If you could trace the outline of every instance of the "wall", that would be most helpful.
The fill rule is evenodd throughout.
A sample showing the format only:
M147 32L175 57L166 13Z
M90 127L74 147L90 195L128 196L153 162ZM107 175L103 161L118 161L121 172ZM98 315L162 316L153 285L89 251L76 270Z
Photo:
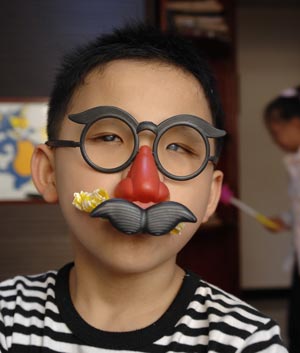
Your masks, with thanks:
M50 92L53 78L58 62L65 51L101 33L109 31L113 27L134 19L145 19L146 2L139 0L48 0L38 1L32 0L22 1L12 0L1 2L0 21L0 41L1 45L0 58L0 99L4 97L47 97ZM29 274L56 268L71 260L72 256L68 241L67 227L57 205L48 205L39 203L31 204L0 203L0 219L1 225L0 248L0 280L16 274Z
M274 215L288 206L286 191L287 178L281 160L283 155L272 143L262 122L262 112L264 105L284 88L298 84L300 79L300 34L299 27L300 9L298 3L298 7L275 6L271 7L253 6L239 6L237 14L238 63L240 76L240 115L239 119L240 143L240 193L241 199L267 215ZM291 238L289 234L271 234L249 217L241 213L241 284L244 289L262 288L287 287L290 281L290 274L283 269L283 262L289 252Z
M39 1L29 0L25 1L11 0L1 2L0 21L0 40L1 44L0 67L1 84L0 89L0 96L48 96L50 91L53 78L58 62L65 51L92 38L96 35L108 31L113 27L134 19L143 19L145 15L145 1L137 0L62 0L47 0Z

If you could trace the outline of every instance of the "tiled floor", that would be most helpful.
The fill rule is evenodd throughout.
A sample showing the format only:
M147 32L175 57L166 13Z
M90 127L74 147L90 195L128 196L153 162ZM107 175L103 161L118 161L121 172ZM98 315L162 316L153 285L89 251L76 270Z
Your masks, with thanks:
M249 299L245 299L245 301L254 307L275 320L279 324L281 331L282 338L285 344L289 343L288 342L287 337L287 317L288 301L286 297L281 298L277 298Z

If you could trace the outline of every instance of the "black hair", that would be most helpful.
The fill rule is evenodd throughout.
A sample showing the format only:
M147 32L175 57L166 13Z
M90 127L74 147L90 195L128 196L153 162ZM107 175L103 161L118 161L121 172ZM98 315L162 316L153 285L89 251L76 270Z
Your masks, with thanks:
M270 123L274 121L282 121L287 122L294 118L300 118L300 85L296 87L289 89L285 92L285 91L280 95L274 99L270 102L269 102L264 111L264 116L266 123Z
M203 55L199 54L192 45L178 35L161 31L148 25L136 23L132 25L127 25L122 28L114 29L111 33L100 36L86 45L78 48L64 57L62 64L57 74L53 89L50 97L47 128L48 138L53 139L57 138L63 118L67 112L70 101L76 89L83 83L85 78L93 69L103 67L108 63L115 60L124 59L128 59L151 60L169 63L182 69L192 74L200 83L204 91L211 110L214 125L219 128L222 128L223 111L221 105L219 96L216 87L215 79L207 62Z

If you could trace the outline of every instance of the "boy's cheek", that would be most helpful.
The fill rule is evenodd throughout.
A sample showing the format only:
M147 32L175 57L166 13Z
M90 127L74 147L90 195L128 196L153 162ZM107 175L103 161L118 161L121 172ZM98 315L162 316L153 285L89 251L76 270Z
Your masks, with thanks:
M70 179L66 178L61 179L57 186L58 190L58 195L60 204L67 210L71 208L72 213L75 212L78 214L74 201L77 195L83 192L89 194L93 194L96 190L101 189L106 195L107 193L107 198L114 198L114 190L118 182L119 178L116 176L107 174L103 175L100 173L92 171L93 172L87 173L77 174L76 177Z

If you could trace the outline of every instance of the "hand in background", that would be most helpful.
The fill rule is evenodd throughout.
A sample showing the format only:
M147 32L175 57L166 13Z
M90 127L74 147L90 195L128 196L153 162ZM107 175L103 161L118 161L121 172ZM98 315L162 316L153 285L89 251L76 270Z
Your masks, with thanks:
M269 219L274 223L276 224L276 227L271 227L265 224L266 225L264 225L266 229L274 233L278 233L283 232L289 230L290 230L290 226L285 223L282 219L283 218L277 217L270 217Z

